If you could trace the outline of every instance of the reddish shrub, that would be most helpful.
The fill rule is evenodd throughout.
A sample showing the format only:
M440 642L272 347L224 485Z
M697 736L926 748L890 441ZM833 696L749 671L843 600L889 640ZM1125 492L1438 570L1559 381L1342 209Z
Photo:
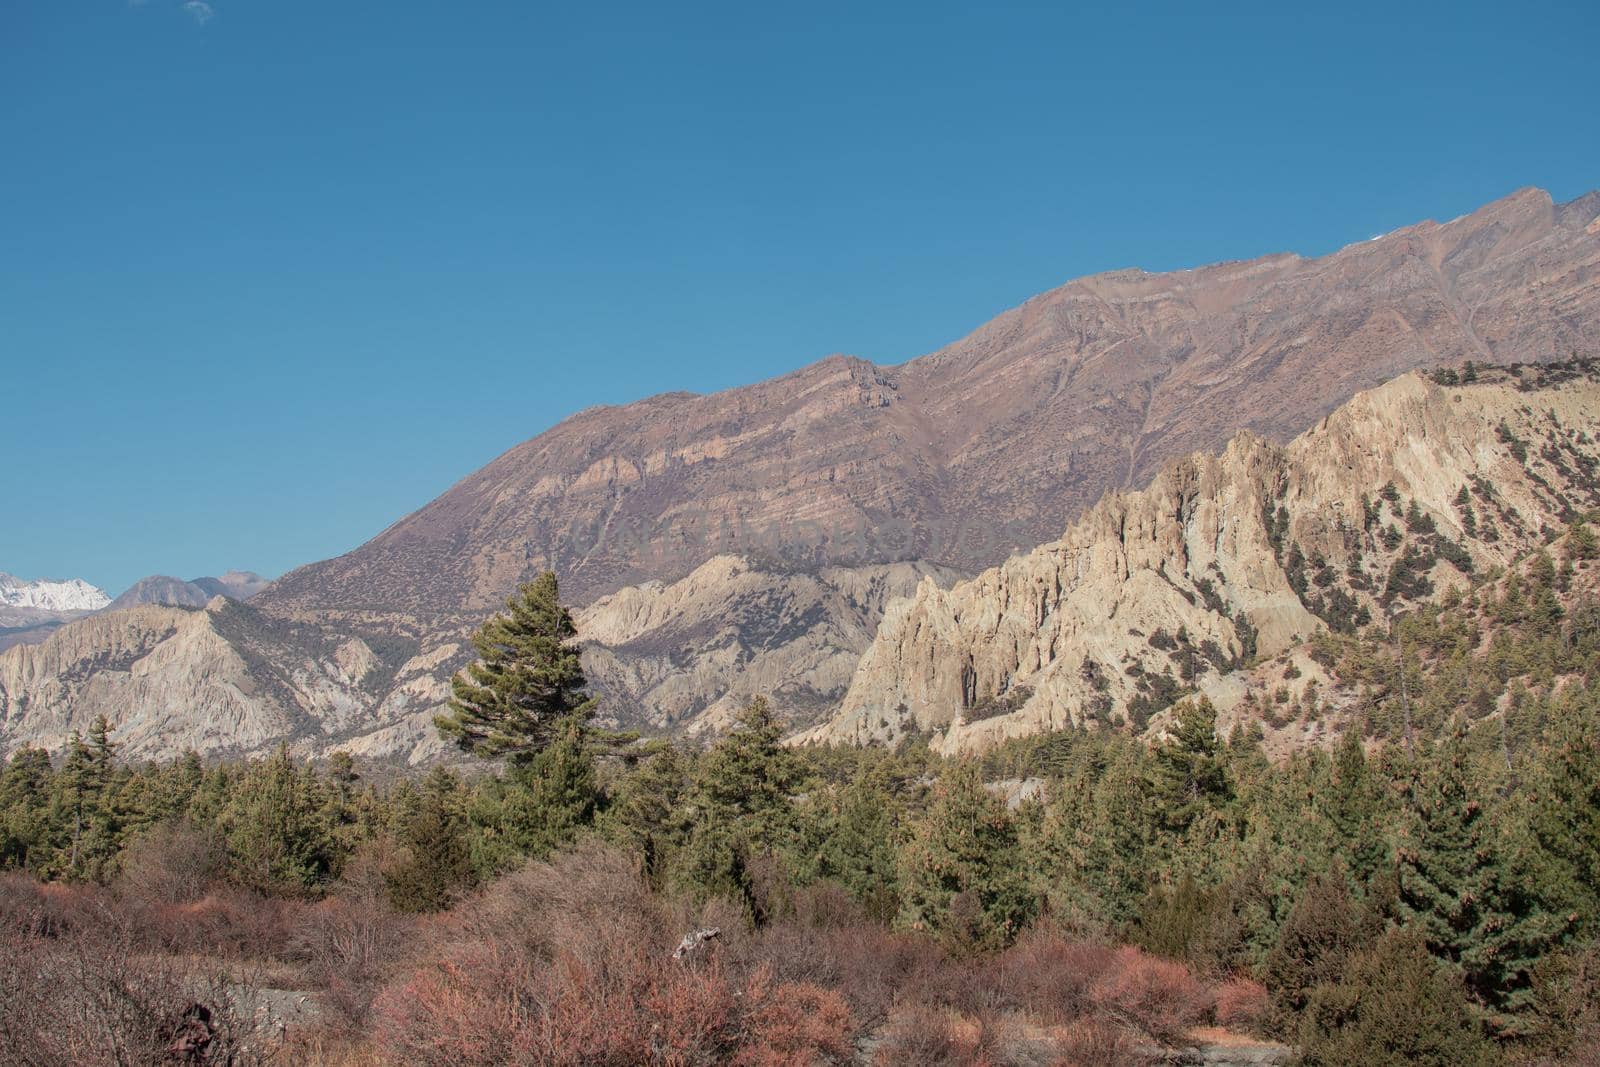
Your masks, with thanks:
M41 887L35 898L44 908L64 902L87 903L67 922L10 919L0 927L0 1062L26 1064L173 1063L175 1051L193 1052L209 1062L247 1064L260 1062L248 1013L235 1010L252 996L248 988L193 972L180 961L141 952L138 937L130 918L107 905L105 893ZM7 892L7 909L14 908L21 893Z
M678 934L669 935L661 906L645 885L628 856L591 841L546 863L532 863L495 881L486 889L442 917L436 929L443 940L481 940L520 946L533 955L550 961L563 952L588 962L602 961L621 943L667 952Z
M1256 1029L1268 1015L1271 1007L1270 997L1263 985L1247 979L1237 978L1222 983L1216 992L1214 1012L1217 1023L1226 1028L1250 1031Z
M94 887L42 883L23 872L0 872L0 933L32 937L61 937L79 929L92 928L113 911L104 892Z
M737 1042L731 1031L736 1017L736 994L720 969L714 965L706 968L680 967L663 975L659 985L646 999L645 1007L657 1029L658 1046L670 1061L691 1062L729 1051Z
M1061 1029L1056 1037L1055 1050L1060 1067L1130 1067L1147 1062L1147 1057L1137 1052L1124 1029L1108 1021L1099 1019L1079 1019Z
M1212 999L1208 991L1182 964L1149 956L1129 945L1118 949L1113 954L1111 967L1090 989L1090 1001L1100 1010L1115 1019L1133 1025L1163 1044L1175 1044L1189 1028L1202 1020L1211 1007Z
M374 1037L387 1060L422 1065L510 1064L512 1050L526 1019L522 994L531 982L522 958L501 952L496 945L481 943L470 946L455 946L450 955L424 966L378 994L372 1006Z
M734 1061L746 1067L811 1067L825 1058L840 1062L848 1060L853 1053L852 1042L856 1028L848 1005L840 993L808 984L786 983L763 989L758 988L759 977L748 992L755 1004L746 1021L744 1047Z
M872 925L865 911L843 887L831 882L823 882L793 890L791 899L792 920L803 927L834 930L848 929L859 931Z
M513 1053L506 1062L549 1064L620 1064L649 1062L652 1033L642 1005L649 991L647 974L636 968L629 974L625 966L615 966L602 974L595 966L571 956L565 956L554 965L529 976L526 986L518 992L525 1008L522 1021L511 1039Z
M898 995L909 986L925 985L924 976L933 975L946 966L942 950L928 937L890 931L871 923L855 926L814 928L790 921L775 923L752 933L725 930L722 958L735 969L753 972L763 967L770 968L775 981L813 985L841 992L858 1022L871 1029L887 1017Z
M880 1067L989 1067L1022 1062L1046 1062L1050 1051L1039 1042L1028 1040L1017 1022L1010 1017L991 1012L966 1015L940 1010L927 1005L912 1005L896 1015L877 1050L874 1061Z
M1069 1023L1092 1010L1091 988L1112 967L1114 952L1104 945L1069 942L1051 932L1030 932L990 965L994 985L1006 991L1022 1010L1048 1026Z
M394 911L389 905L380 881L348 885L337 895L304 910L298 919L294 939L295 954L306 961L310 977L321 989L320 1002L330 1019L350 1030L362 1029L380 984L410 943L418 923Z
M220 887L198 900L186 904L157 905L129 911L136 915L146 939L171 951L189 954L205 954L247 959L282 958L289 956L294 935L295 914L300 905L247 890Z
M954 1067L970 1063L970 1049L957 1037L950 1012L919 1004L898 1013L890 1023L875 1054L874 1063L879 1067Z

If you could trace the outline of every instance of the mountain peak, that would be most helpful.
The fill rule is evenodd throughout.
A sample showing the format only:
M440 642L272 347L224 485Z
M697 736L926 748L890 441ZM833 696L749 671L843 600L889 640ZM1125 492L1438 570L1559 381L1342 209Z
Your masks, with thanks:
M0 572L0 605L17 608L26 608L50 611L88 611L101 609L111 602L110 597L102 590L81 579L39 579L30 581Z

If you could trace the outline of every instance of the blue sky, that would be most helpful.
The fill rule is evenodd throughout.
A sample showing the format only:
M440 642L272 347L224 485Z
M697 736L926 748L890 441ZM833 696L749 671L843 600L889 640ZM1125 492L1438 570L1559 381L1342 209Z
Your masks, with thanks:
M1566 200L1599 185L1600 4L1478 4L1201 5L683 4L420 3L403 0L9 0L0 12L0 569L24 576L82 576L115 592L148 572L195 576L239 565L269 574L348 550L504 450L582 407L674 389L712 390L764 378L840 350L895 363L938 347L1026 297L1084 273L1130 265L1163 270L1287 249L1315 255L1425 217L1449 218L1528 184Z

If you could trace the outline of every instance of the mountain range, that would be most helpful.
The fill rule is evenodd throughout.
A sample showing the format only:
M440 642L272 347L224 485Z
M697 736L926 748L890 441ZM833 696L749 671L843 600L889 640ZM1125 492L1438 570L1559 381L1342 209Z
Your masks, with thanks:
M82 579L25 581L0 572L0 651L21 644L38 644L66 623L100 611L114 611L142 604L200 607L217 595L236 600L247 599L266 586L266 580L253 572L230 571L219 577L201 577L189 581L158 575L143 578L114 599Z
M1021 567L1051 590L1056 584L1032 547L1067 539L1094 558L1111 509L1141 487L1204 454L1290 473L1310 447L1296 440L1356 394L1420 367L1553 362L1592 352L1600 330L1600 191L1563 204L1526 189L1456 220L1418 224L1316 259L1282 255L1159 275L1129 269L1081 279L1029 300L944 349L893 367L838 355L778 379L707 396L679 393L580 413L503 455L349 554L292 571L243 604L214 598L199 611L143 606L72 622L39 646L0 653L0 746L52 742L104 711L134 754L256 752L285 740L312 754L340 748L417 762L439 754L430 724L472 627L527 577L554 568L588 645L586 662L612 722L668 731L712 728L748 694L767 692L796 726L859 739L937 727L953 740L1074 719L1093 702L1101 715L1126 716L1139 685L1111 681L1106 710L1065 677L1089 661L1064 646L1096 626L1086 605L1132 596L1118 581L1149 581L1148 568L1125 563L1074 594L1068 581L1034 612L1081 616L1057 634L1052 656L1023 633L1038 620L989 607L951 608ZM1203 578L1272 652L1318 625L1316 613L1275 585L1265 555L1239 550L1251 575L1172 569L1153 603L1175 604ZM1239 625L1172 610L1167 621L1232 657L1241 654ZM1291 524L1324 522L1328 499L1308 497L1282 497ZM1453 399L1397 403L1389 439L1405 441L1411 418ZM1205 475L1247 500L1271 493L1237 473ZM968 631L972 618L992 616L1013 652L978 654L1000 631ZM1473 468L1458 456L1434 475L1453 495ZM1132 651L1123 632L1093 655L1105 671ZM1005 705L997 726L967 729L965 712ZM1434 495L1415 493L1419 508L1447 527ZM941 630L949 644L917 644L917 628ZM1503 381L1458 396L1517 392ZM1188 527L1160 536L1192 549ZM1444 388L1401 377L1401 391ZM1158 665L1143 652L1134 657L1148 676ZM1579 411L1561 426L1583 433ZM1282 610L1256 619L1273 596Z

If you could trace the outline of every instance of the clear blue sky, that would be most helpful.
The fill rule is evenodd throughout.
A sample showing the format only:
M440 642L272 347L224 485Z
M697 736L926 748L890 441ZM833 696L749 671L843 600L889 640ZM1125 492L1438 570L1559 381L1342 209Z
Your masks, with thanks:
M1335 4L1308 16L1288 4L721 4L416 3L405 0L7 0L0 20L0 569L25 576L82 576L114 592L148 572L199 575L238 565L271 574L351 548L494 456L582 407L673 389L713 390L766 377L839 350L894 363L940 346L1028 296L1085 273L1128 265L1163 270L1287 249L1314 255L1424 217L1448 218L1528 184L1566 200L1600 184L1600 4Z

